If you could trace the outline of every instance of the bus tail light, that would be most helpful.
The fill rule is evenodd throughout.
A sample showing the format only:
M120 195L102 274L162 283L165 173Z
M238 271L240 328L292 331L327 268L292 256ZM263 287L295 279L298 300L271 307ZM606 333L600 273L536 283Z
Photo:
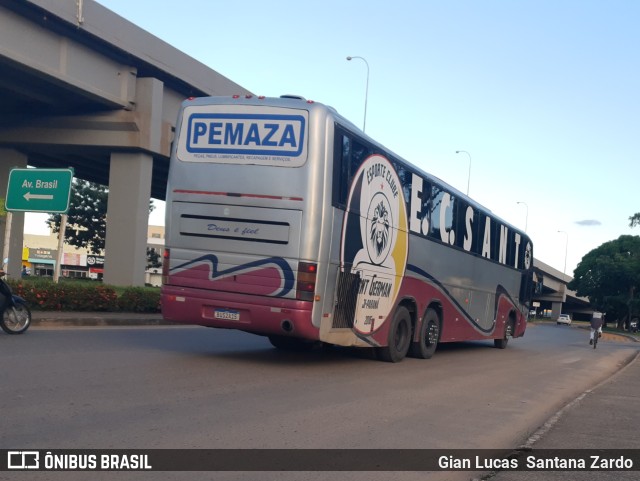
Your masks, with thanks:
M162 283L167 285L168 281L169 274L170 254L170 249L166 248L163 253L162 274Z
M312 263L300 262L298 266L298 272L296 290L296 297L298 300L309 301L314 301L314 293L316 284L317 268L317 264Z

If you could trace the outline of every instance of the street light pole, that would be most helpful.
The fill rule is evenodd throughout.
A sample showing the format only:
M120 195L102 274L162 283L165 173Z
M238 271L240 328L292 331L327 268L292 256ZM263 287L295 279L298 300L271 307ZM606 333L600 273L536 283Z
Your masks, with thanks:
M369 73L369 65L367 61L364 57L358 56L349 56L345 58L349 61L353 59L358 59L362 60L365 64L367 69L366 83L365 96L364 111L363 132L365 132L366 126L367 107L368 99L368 95Z
M568 243L568 233L564 231L558 230L558 233L564 233L566 237L565 248L565 257L563 274L566 276L566 265L567 261Z
M468 155L469 159L468 179L467 191L467 195L469 195L470 176L471 172L471 155L466 151L462 150L458 150L457 152L456 150L456 154L460 153L464 153Z
M526 208L525 227L525 233L527 232L528 220L528 207L527 203L522 201L518 201L517 204L521 204L525 206Z

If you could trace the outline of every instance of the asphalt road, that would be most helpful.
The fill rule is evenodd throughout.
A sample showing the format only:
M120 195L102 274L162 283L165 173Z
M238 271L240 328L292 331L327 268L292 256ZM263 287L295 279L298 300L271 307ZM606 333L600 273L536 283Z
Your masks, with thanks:
M505 350L494 349L491 342L465 343L441 346L432 360L407 359L397 365L377 362L365 351L333 349L303 354L285 353L273 349L266 339L239 332L192 327L93 328L32 329L23 336L0 335L0 408L0 448L106 449L199 448L441 448L514 448L523 442L556 411L597 382L608 377L637 354L636 344L604 341L594 350L588 347L588 331L553 325L531 325L524 338L513 340ZM314 480L318 479L389 480L467 480L480 473L371 472L215 473L91 473L91 479L119 479ZM86 479L86 473L29 473L29 479ZM0 473L0 479L27 479L20 473Z

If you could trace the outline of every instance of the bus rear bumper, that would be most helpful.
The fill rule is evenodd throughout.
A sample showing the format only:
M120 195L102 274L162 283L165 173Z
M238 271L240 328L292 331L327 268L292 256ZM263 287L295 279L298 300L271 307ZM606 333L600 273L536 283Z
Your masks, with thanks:
M218 291L203 291L198 289L174 287L165 285L162 289L161 301L163 318L172 322L230 329L236 329L262 335L286 335L318 341L320 333L319 329L312 325L312 302L299 301L295 300L242 295Z

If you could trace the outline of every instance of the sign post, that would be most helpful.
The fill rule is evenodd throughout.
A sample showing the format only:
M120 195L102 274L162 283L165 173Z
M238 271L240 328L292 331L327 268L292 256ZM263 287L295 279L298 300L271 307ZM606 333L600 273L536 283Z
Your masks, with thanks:
M64 257L63 248L64 241L67 221L68 217L67 214L61 214L60 228L59 232L58 247L56 262L54 269L53 282L58 283L60 275L61 270L61 266Z
M11 212L15 211L22 212L33 212L56 213L62 214L59 234L58 253L54 270L54 282L58 283L63 256L63 247L67 218L67 212L69 208L72 181L74 174L74 169L14 169L10 170L5 207L9 214L7 221L9 224Z
M9 250L9 246L11 229L12 217L12 212L7 212L6 216L4 244L1 262L0 263L0 270L3 270L5 266L5 262L8 262Z

